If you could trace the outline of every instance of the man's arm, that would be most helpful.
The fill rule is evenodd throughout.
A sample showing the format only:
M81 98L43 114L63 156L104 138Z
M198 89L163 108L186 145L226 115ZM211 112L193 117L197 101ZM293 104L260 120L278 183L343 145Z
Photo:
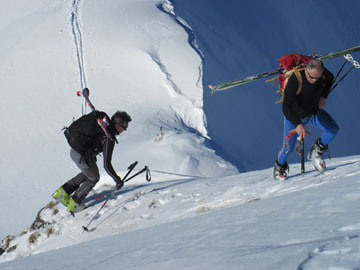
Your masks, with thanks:
M113 179L117 184L121 179L116 173L114 169L113 168L112 163L111 163L114 146L115 143L109 139L107 138L105 142L103 147L103 151L104 167L106 171Z

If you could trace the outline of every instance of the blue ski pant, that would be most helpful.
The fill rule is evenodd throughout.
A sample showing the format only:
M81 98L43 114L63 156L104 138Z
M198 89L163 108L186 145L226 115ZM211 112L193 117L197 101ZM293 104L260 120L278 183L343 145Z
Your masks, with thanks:
M333 118L326 111L321 109L317 113L316 115L311 116L301 119L301 120L305 127L310 121L311 126L319 128L322 132L320 142L324 145L328 145L335 137L338 132L339 128L337 124ZM286 163L289 156L293 151L295 147L298 134L296 133L291 136L287 142L287 137L290 131L296 128L291 122L284 117L284 122L283 145L280 151L277 159L279 164L282 165Z

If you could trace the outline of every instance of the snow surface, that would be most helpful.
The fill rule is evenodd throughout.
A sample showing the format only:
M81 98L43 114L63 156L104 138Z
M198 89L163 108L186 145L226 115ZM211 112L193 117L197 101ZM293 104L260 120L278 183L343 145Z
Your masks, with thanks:
M82 269L279 269L359 269L360 261L359 209L360 157L355 156L342 159L335 159L328 162L328 171L322 175L315 171L310 164L306 163L307 173L305 177L300 176L300 165L293 165L290 169L293 175L287 182L274 182L271 176L272 169L251 172L225 177L203 178L157 172L153 172L153 181L147 184L140 177L117 193L100 212L99 216L88 226L89 232L84 232L81 226L87 226L103 202L101 201L94 206L77 214L74 218L65 211L64 207L58 205L59 212L53 216L53 210L45 210L42 215L47 221L55 223L45 228L26 233L12 240L11 245L17 245L16 250L0 256L1 261L26 257L1 264L1 269L50 269ZM35 232L39 233L35 244L30 245L28 238ZM102 182L96 192L100 193L106 183ZM47 236L50 227L54 228L52 234Z
M238 30L242 37L238 39L230 26L235 20L262 25L254 12L260 17L280 13L289 7L310 12L304 16L306 28L295 22L286 24L290 31L302 29L296 40L286 45L299 51L314 47L328 51L359 45L357 26L349 27L355 21L347 3L344 7L334 1L320 1L326 8L326 15L315 16L315 21L327 18L336 26L334 32L321 32L313 47L304 36L314 21L308 21L320 7L309 2L280 1L288 5L273 4L262 12L257 9L258 3L252 2L242 5L229 2L181 1L137 0L80 1L20 0L3 3L0 12L2 42L0 48L2 57L0 87L2 94L0 106L4 116L0 135L4 157L1 161L0 194L0 226L1 248L9 234L6 251L0 256L0 269L301 269L360 269L359 212L360 157L353 143L358 127L346 130L346 124L339 145L356 150L341 153L350 156L328 160L328 171L321 175L306 162L306 176L301 177L299 163L290 164L290 179L285 182L274 182L272 175L271 161L268 149L263 152L263 140L252 132L252 127L248 121L243 122L243 113L234 112L230 103L245 99L235 95L216 95L217 103L209 103L208 89L202 89L208 78L227 80L234 74L257 73L273 67L272 61L289 49L284 44L267 55L262 47L275 48L273 43L262 43L259 36L243 27ZM140 161L137 170L148 164L152 172L152 181L148 184L142 174L129 182L110 199L99 215L95 215L104 202L104 198L97 200L96 204L73 217L59 204L39 212L39 217L47 223L41 228L30 228L39 210L51 200L50 193L78 172L68 156L69 149L60 129L88 110L75 92L89 86L91 99L96 107L111 114L120 109L128 112L133 118L128 130L120 136L113 158L114 166L121 176L125 174L127 166L135 160ZM273 126L273 116L280 114L275 104L263 109L261 122L272 133L267 144L276 153L276 143L272 141L279 130L281 121ZM255 61L246 69L240 64L235 68L229 57L221 58L223 52L236 58L235 49L245 45L248 58ZM114 183L101 167L101 179L88 198L94 198L112 188ZM355 104L360 96L352 89L359 86L359 77L354 72L338 90L348 87ZM253 93L243 92L249 110L262 89L257 83L258 90ZM347 119L357 111L350 105L343 109L342 119ZM228 150L218 147L223 142L233 147L235 157L229 159ZM239 7L244 16L223 16L230 9L235 14ZM266 62L263 70L257 70L259 58ZM226 128L223 124L245 128L241 131ZM339 41L333 36L346 28ZM212 34L222 32L217 43ZM345 104L345 94L336 99ZM322 37L327 37L326 45L321 44ZM205 31L204 24L207 28L223 30ZM83 231L82 226L88 226L89 232ZM249 143L256 138L260 144ZM237 141L242 142L242 149L238 148Z

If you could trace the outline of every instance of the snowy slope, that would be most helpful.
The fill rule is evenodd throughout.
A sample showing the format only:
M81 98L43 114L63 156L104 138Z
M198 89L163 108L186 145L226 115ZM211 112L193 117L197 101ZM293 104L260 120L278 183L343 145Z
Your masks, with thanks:
M328 162L328 171L322 175L314 171L310 163L305 164L308 172L305 177L300 176L299 163L290 167L292 175L287 182L274 182L271 176L271 169L245 173L227 177L207 178L198 178L157 172L153 174L154 182L147 184L140 178L118 193L102 210L99 217L89 226L90 232L84 232L82 226L87 225L93 215L100 208L101 203L78 214L73 218L62 209L54 216L43 214L50 220L56 220L53 233L48 237L45 230L37 230L40 234L33 246L28 243L30 232L13 240L10 245L18 245L15 250L0 256L1 261L34 254L33 256L1 264L1 269L48 269L50 263L52 269L96 269L100 267L104 269L317 269L358 269L360 260L359 239L359 218L360 210L354 206L358 204L360 197L358 193L360 170L360 156L354 156L344 159L335 159Z
M3 157L0 163L0 239L5 239L0 245L5 251L0 257L0 269L50 269L123 269L360 269L358 195L360 160L358 155L327 160L329 170L321 176L307 163L305 177L301 177L298 163L290 164L290 179L285 182L273 182L271 150L276 154L281 121L275 124L271 121L281 114L272 103L273 92L257 83L243 91L215 97L220 102L208 103L210 98L202 84L236 78L238 74L247 75L273 68L273 60L290 47L299 50L323 49L327 52L337 45L341 48L356 45L358 37L350 4L343 5L333 1L320 1L327 8L325 14L320 6L307 2L283 1L286 5L270 5L261 13L256 2L224 2L135 0L81 1L21 0L3 3L0 12L1 38L0 88L3 94L0 105L4 117L0 135ZM94 206L72 218L61 205L41 211L39 217L46 222L44 226L29 228L39 210L49 202L51 192L77 172L68 155L69 149L60 129L87 110L82 101L74 93L85 86L90 87L92 100L96 107L111 114L119 109L127 111L133 118L128 131L121 135L113 159L115 168L123 177L129 164L138 159L140 168L147 164L152 171L153 180L148 184L142 175L130 182L113 197L89 226L90 233L81 228L89 223L105 200L100 198ZM344 96L336 96L343 113L338 113L345 128L332 155L337 156L339 148L345 148L342 154L357 154L358 148L352 146L357 127L350 128L349 114L356 115L356 106L347 104ZM281 25L291 33L295 29L302 30L295 40L289 35L289 43L278 47L277 34L272 31L266 34L267 42L246 26L253 25L260 29L268 16L278 19L269 21L274 27ZM102 169L101 178L90 198L103 194L113 186L113 182ZM306 24L294 21L287 25L290 7L301 11ZM334 25L332 32L318 31L312 26L321 21ZM359 77L352 74L343 89L358 89ZM253 115L256 101L262 104L260 132L258 115ZM306 38L306 33L317 34L314 45ZM239 174L238 169L267 168ZM359 96L357 92L350 92L355 104ZM258 70L258 61L264 63L264 70ZM263 129L270 133L264 141ZM239 47L247 53L238 56ZM273 48L269 54L264 46ZM295 153L291 160L298 162ZM221 158L233 161L234 166ZM229 156L229 148L235 156ZM325 37L326 47L321 41Z
M76 91L86 86L90 88L92 101L97 108L111 115L117 110L125 110L134 118L127 132L120 137L120 142L113 156L114 168L120 171L136 160L152 169L177 173L202 176L233 174L238 170L215 155L214 151L208 148L205 116L202 108L201 59L187 42L187 33L172 18L157 7L162 1L107 1L103 4L96 1L57 1L39 0L31 3L27 1L5 2L0 12L2 42L0 48L2 54L0 88L2 92L0 106L3 118L0 134L4 159L0 162L0 196L6 204L0 204L0 237L16 233L24 228L57 187L75 175L78 171L68 157L69 149L61 129L84 112L83 101L75 95ZM156 141L162 126L163 132L160 143Z

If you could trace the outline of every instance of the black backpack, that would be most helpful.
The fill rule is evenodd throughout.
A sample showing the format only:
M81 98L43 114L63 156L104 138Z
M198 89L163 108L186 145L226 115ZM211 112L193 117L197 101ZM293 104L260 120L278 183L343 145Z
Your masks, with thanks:
M106 134L105 133L98 122L98 118L105 122L109 123L109 118L106 113L98 111L94 111L90 113L81 117L73 122L69 127L65 128L64 134L70 146L82 155L86 156L90 154L97 154L101 152L103 143L106 138Z

